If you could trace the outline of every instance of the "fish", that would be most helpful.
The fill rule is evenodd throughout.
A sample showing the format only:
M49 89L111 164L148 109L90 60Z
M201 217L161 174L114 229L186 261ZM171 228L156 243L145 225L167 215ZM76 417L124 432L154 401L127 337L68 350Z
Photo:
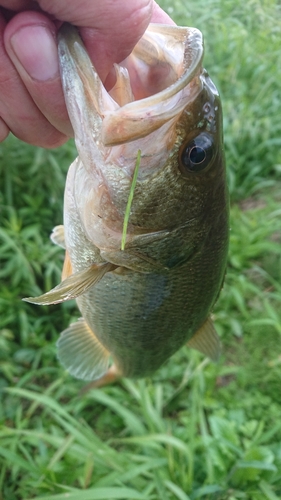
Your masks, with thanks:
M115 85L107 91L90 59L76 28L65 23L59 31L58 48L62 82L68 113L73 127L78 156L69 168L64 194L64 225L54 227L51 240L66 250L61 283L50 291L38 297L23 299L34 304L49 305L75 299L82 316L62 332L57 343L58 359L72 376L100 386L124 377L141 378L150 376L177 351L186 344L214 360L218 359L221 347L211 314L224 282L228 249L229 215L220 99L217 89L203 66L203 40L201 32L196 28L151 24L126 60L114 65ZM124 221L127 210L128 216L125 232Z

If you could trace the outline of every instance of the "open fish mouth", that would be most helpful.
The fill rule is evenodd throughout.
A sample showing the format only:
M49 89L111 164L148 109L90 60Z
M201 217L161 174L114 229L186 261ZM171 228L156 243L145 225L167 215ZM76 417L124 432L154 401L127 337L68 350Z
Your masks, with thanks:
M193 100L201 89L199 78L202 69L203 47L202 34L198 29L151 24L128 58L119 65L115 65L116 83L108 94L93 66L77 32L73 31L73 27L66 24L62 28L59 37L59 49L61 69L64 89L68 96L67 101L69 115L74 128L76 140L79 144L81 125L80 116L91 127L94 140L99 141L105 146L119 145L145 137L166 123L178 117L188 102ZM92 114L85 119L85 114ZM70 97L75 95L75 100Z

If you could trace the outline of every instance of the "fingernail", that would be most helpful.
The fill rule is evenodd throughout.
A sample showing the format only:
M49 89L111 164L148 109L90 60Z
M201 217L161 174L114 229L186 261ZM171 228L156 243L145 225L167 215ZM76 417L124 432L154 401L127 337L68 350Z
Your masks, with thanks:
M18 30L11 38L11 44L15 55L21 65L30 76L33 79L44 81L55 78L59 73L57 50L55 40L51 32L44 26L36 26L25 26Z

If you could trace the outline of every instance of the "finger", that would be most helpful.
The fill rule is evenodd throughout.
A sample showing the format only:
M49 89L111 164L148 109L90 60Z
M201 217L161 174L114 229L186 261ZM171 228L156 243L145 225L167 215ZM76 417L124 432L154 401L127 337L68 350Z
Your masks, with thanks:
M31 8L34 6L34 1L32 0L1 0L1 7L3 7L10 10L16 10L14 11L21 10Z
M66 110L58 70L57 49L55 39L55 28L50 19L37 12L25 12L17 15L9 23L5 33L5 39L6 49L31 97L47 120L57 129L67 135L71 135L72 131ZM73 8L72 3L62 0L58 3L53 1L42 0L39 4L51 14L84 26L92 21L95 27L80 29L84 42L93 61L102 78L106 76L114 62L118 62L127 56L146 28L150 18L152 4L150 0L136 0L127 4L127 0L119 0L117 9L112 9L112 3L107 0L100 2L96 0L90 0L89 8L85 17L85 1L80 10L77 6L78 0L75 4L76 12ZM167 22L167 16L156 4L153 13L156 22ZM46 137L40 133L42 145L46 145ZM128 9L120 9L124 5ZM111 5L111 12L107 11ZM19 136L20 132L14 131Z
M102 80L104 81L114 62L119 62L127 57L145 30L150 21L152 10L153 0L136 0L132 1L124 0L119 0L115 2L111 0L77 0L73 3L68 0L38 0L40 7L57 19L69 22L79 27L80 32L88 52Z
M154 1L153 4L152 16L151 17L151 22L156 23L175 25L174 21L173 21L167 13Z
M37 12L24 12L16 15L9 23L5 32L5 43L6 49L29 93L45 117L59 130L68 135L72 132L66 110L58 70L58 63L57 48L54 39L54 26L50 19ZM76 24L90 22L95 6L94 28L85 28L81 29L85 44L102 79L107 75L114 62L120 61L126 57L142 34L150 20L151 0L136 0L131 8L120 11L123 0L118 1L118 9L112 9L112 15L109 17L109 1L99 2L90 0L91 7L84 20L77 13ZM50 14L60 16L69 21L73 19L72 2L66 3L62 0L59 4L61 8L65 3L63 12L52 11L47 9L53 3L56 7L58 2L41 3ZM66 9L70 7L70 12ZM129 11L131 15L128 19ZM117 21L122 17L122 21Z
M45 147L55 147L63 142L67 139L51 125L42 114L37 107L27 91L7 54L3 44L3 34L6 24L3 18L0 15L0 116L2 120L1 126L2 132L1 140L5 138L7 130L3 124L4 122L8 128L16 136L22 140L29 143Z
M4 37L6 49L24 85L32 99L33 103L32 109L34 110L34 102L44 117L44 123L49 122L56 129L66 136L73 135L66 108L60 79L55 28L52 22L45 16L37 12L24 12L16 15L7 26ZM41 119L40 123L44 124Z

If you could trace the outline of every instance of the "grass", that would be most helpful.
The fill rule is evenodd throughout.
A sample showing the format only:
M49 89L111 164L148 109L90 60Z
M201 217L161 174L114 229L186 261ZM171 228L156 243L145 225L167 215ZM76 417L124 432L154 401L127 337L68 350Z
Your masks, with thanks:
M0 500L34 499L57 500L66 498L76 500L114 499L177 500L276 500L281 497L281 234L280 81L280 6L276 0L226 1L162 1L163 7L181 24L198 26L205 35L206 53L205 64L220 90L223 99L225 123L225 141L231 197L231 239L228 272L224 288L214 311L216 325L223 343L223 354L217 366L185 346L150 379L137 381L123 380L118 384L80 396L79 391L83 385L66 374L56 359L55 345L58 335L78 314L73 303L39 308L20 301L23 296L37 295L57 285L64 255L47 239L52 227L62 222L62 202L65 174L75 152L72 142L55 151L46 151L23 144L11 137L0 146L1 191L0 196L0 275L1 281L0 304Z

